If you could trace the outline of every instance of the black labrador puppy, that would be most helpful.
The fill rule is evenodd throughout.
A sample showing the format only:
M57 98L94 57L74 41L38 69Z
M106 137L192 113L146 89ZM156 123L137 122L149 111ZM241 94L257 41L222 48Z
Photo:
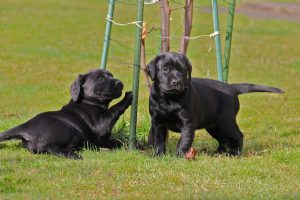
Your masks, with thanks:
M5 140L16 139L21 139L24 146L30 151L34 153L48 153L69 158L78 159L82 157L75 152L79 150L87 143L100 147L105 147L112 148L115 144L110 138L111 132L114 125L119 118L131 104L132 100L132 93L127 91L122 101L113 106L108 108L110 102L114 99L120 97L122 93L123 85L120 80L113 78L112 74L105 70L95 70L79 76L71 86L70 91L72 98L68 104L63 106L62 110L42 113L36 116L25 123L0 134L0 142Z
M147 72L153 82L149 102L149 109L152 120L151 128L148 140L149 144L154 146L155 154L160 155L165 153L166 149L165 143L167 135L169 129L175 132L181 133L181 137L177 145L177 154L182 157L188 151L192 144L195 134L195 130L204 128L214 138L218 141L219 145L217 152L233 155L240 155L243 144L243 135L236 122L236 118L239 108L239 104L238 95L253 92L263 92L282 93L283 91L277 88L253 84L228 84L214 80L198 78L191 78L192 67L189 61L184 55L177 53L163 53L154 58L147 66Z

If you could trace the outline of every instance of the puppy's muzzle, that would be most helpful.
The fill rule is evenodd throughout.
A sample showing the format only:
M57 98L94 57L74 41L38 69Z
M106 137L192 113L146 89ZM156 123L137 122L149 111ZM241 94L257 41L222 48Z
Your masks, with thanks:
M115 82L116 87L120 90L122 90L124 86L122 82L118 80Z
M173 78L172 80L171 78L170 85L174 87L182 85L182 83L183 83L181 79L179 79Z

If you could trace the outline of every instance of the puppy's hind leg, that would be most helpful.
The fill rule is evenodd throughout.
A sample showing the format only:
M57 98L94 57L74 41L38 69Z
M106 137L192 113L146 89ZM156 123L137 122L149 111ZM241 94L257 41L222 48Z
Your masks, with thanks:
M56 146L50 146L52 147L47 147L47 152L54 155L61 157L63 157L73 159L82 159L80 160L84 159L78 154L72 151L68 151L62 148L60 148Z
M13 139L25 139L23 135L24 135L25 131L24 133L24 124L23 124L21 125L20 125L4 132L2 133L0 133L0 142Z
M105 138L107 139L103 140L104 141L100 143L102 144L96 145L99 146L100 148L102 147L112 149L117 149L122 147L123 143L121 140L115 139Z
M216 153L226 153L228 148L228 141L222 134L217 127L213 127L215 128L209 128L205 130L212 136L212 137L218 141L219 145L217 151L216 149Z
M216 138L219 142L219 148L220 152L224 152L228 153L233 156L240 156L242 151L243 143L243 135L238 126L235 120L225 120L220 123L217 126L215 130L216 132L211 131L213 130L208 130L211 135Z

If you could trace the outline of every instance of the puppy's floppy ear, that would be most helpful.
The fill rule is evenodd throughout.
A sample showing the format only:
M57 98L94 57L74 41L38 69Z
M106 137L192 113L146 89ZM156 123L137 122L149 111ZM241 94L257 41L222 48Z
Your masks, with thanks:
M79 98L80 94L82 90L83 77L84 76L80 74L77 79L73 82L70 88L70 91L72 99L75 102L77 102Z
M190 82L191 80L192 66L189 60L186 56L187 55L181 54L180 55L181 61L183 61L185 66L187 67L187 69L188 75L187 75Z
M188 70L188 76L190 82L191 80L192 66L190 62L186 56L185 59L187 64Z
M153 81L155 79L155 75L156 63L158 59L159 56L157 56L152 60L150 62L146 67L146 71L148 75L151 79Z

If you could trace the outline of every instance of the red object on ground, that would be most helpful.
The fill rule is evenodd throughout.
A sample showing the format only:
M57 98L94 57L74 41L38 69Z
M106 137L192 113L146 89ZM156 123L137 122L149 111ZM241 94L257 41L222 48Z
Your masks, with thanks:
M185 159L190 160L195 159L197 153L196 148L195 150L192 146L187 153L185 155Z

